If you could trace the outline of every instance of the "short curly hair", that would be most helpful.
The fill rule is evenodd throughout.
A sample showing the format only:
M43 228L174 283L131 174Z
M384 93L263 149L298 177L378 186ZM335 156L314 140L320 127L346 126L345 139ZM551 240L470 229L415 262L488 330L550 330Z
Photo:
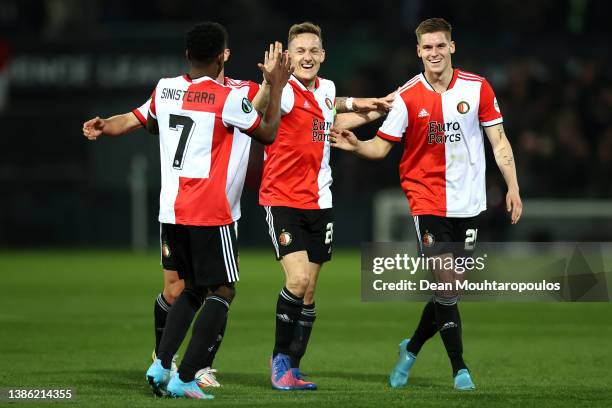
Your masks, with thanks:
M185 41L185 45L188 52L189 59L194 62L208 63L215 57L223 52L227 45L228 41L228 33L224 26L218 23L212 22L204 22L196 25L189 30L186 34Z

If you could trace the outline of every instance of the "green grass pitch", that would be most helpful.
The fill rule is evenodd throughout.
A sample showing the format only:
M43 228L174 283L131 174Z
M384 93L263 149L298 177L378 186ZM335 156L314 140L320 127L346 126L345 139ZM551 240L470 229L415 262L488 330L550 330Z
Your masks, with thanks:
M165 406L328 407L464 407L531 406L544 407L609 406L612 399L612 346L612 303L552 304L462 303L465 357L477 386L476 392L460 393L453 391L450 369L439 335L425 345L412 372L410 383L405 389L393 390L387 386L387 376L396 359L398 342L411 334L423 306L415 303L361 303L359 252L337 251L332 262L323 268L316 300L318 318L302 368L321 388L314 392L277 392L269 386L268 360L273 344L274 308L283 277L279 265L273 259L271 251L241 251L241 277L223 345L215 362L223 388L213 391L215 401L176 401L154 398L143 378L153 346L152 312L154 299L161 289L162 275L156 256L104 251L78 252L0 252L0 388L75 388L76 399L62 404L79 406L158 407Z

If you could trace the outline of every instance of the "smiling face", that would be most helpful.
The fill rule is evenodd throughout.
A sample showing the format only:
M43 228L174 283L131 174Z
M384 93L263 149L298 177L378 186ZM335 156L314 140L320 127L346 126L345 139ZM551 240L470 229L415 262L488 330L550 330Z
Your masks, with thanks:
M322 46L321 39L316 35L312 33L302 33L294 37L288 45L288 51L292 61L292 65L296 71L292 74L307 87L313 84L319 71L321 63L325 60L325 52Z
M439 75L447 70L452 69L451 55L455 52L455 44L450 38L450 34L440 31L439 32L427 33L422 34L417 45L417 54L422 59L425 70L427 72Z

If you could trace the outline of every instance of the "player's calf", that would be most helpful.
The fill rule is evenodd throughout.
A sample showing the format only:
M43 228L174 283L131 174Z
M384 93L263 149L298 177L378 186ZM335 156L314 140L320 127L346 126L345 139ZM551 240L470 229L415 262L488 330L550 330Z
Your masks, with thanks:
M434 300L436 323L452 366L453 376L456 376L459 371L463 369L468 369L463 359L463 349L461 331L461 320L457 303L458 298L445 298L435 295Z
M292 368L299 368L300 362L306 351L316 317L315 303L310 304L304 304L294 328L293 340L290 345L290 351L292 363Z
M216 293L223 293L228 294L233 293L233 290L224 291L220 290L215 290L215 294L207 296L202 311L195 321L193 328L193 334L178 371L178 375L182 381L186 383L194 381L196 373L203 367L213 349L216 345L218 336L226 322L231 299L217 295Z
M295 325L299 318L303 305L303 298L297 296L286 287L284 287L279 294L277 301L276 312L276 321L275 344L272 357L276 357L277 354L290 355L291 353L290 347L294 337L295 331Z

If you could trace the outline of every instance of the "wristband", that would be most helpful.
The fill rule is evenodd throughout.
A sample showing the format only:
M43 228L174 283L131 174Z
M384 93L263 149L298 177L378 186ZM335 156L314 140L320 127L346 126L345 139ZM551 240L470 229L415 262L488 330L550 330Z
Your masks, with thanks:
M348 97L345 102L347 110L349 111L353 111L353 102L354 98L352 97Z

